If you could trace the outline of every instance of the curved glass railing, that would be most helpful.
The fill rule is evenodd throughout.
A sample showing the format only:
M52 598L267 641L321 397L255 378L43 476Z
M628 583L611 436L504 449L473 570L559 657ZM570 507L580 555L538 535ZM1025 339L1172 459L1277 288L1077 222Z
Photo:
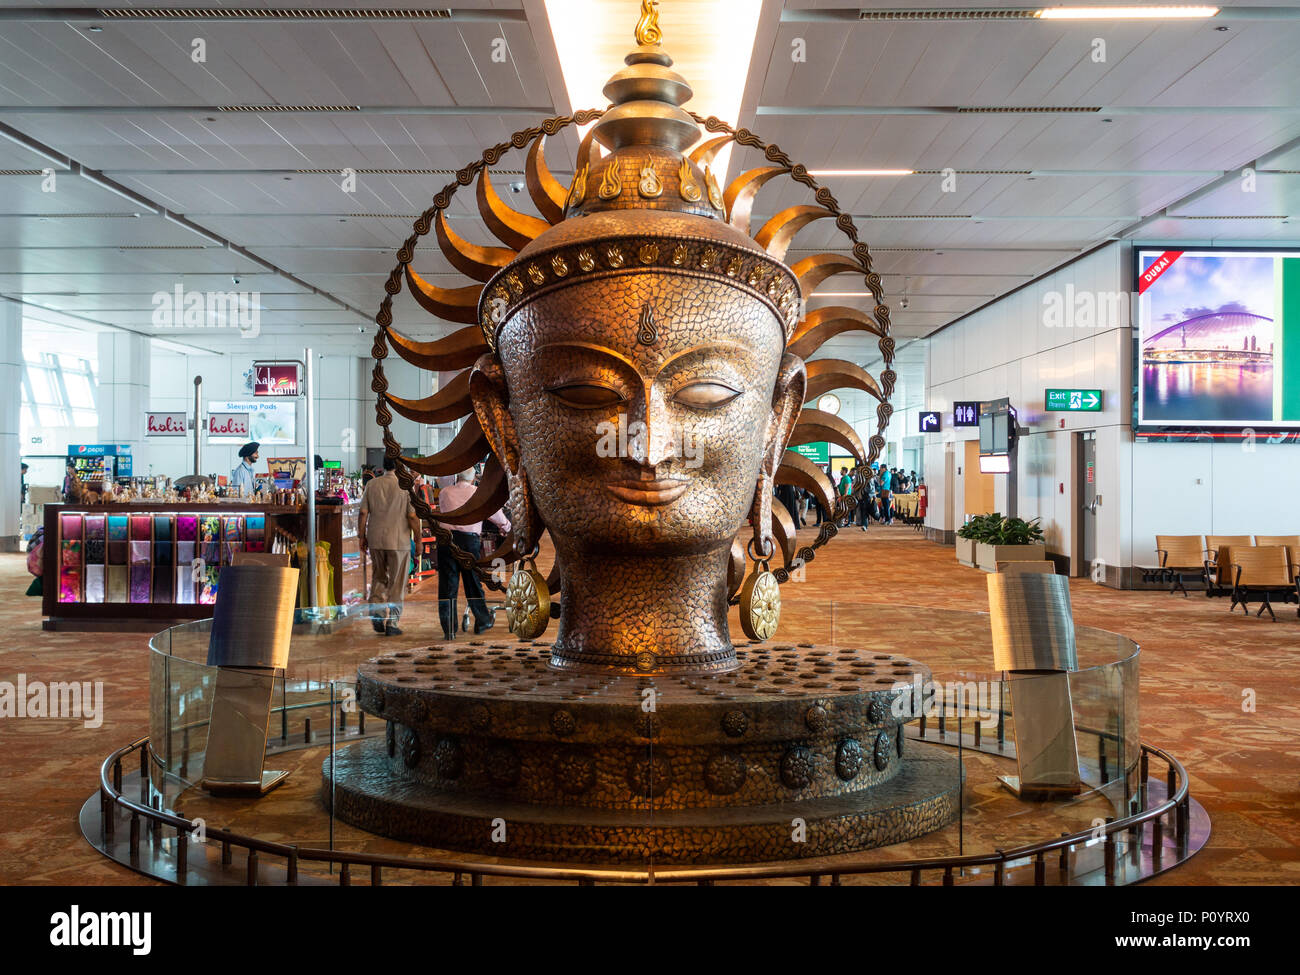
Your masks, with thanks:
M908 748L945 745L961 805L955 823L918 839L856 855L901 860L1007 849L1085 829L1135 811L1144 789L1139 781L1139 647L1125 636L1085 626L1075 626L1079 668L1062 678L1046 675L1013 678L994 670L989 618L983 613L838 601L794 606L782 628L795 636L767 642L774 651L830 644L865 656L900 655L925 663L933 681L920 689L918 713L905 715ZM384 722L357 709L356 667L380 653L443 642L442 620L462 615L463 607L428 601L407 602L398 637L375 632L374 620L383 607L354 606L315 611L294 623L288 667L268 678L272 684L266 767L291 773L283 786L261 798L211 796L201 785L218 670L206 664L211 620L192 622L164 630L150 641L149 800L182 817L306 847L389 856L435 855L437 851L373 835L335 819L329 799L334 755L363 738L386 734ZM1023 703L1049 699L1053 692L1068 707L1079 776L1079 791L1033 801L1015 796L1002 781L1019 774L1016 701L1022 701L1021 722L1041 721ZM505 653L520 645L501 620L488 632L462 631L455 638L480 654ZM647 825L657 813L652 802L645 811ZM1042 682L1041 694L1032 693L1033 682Z

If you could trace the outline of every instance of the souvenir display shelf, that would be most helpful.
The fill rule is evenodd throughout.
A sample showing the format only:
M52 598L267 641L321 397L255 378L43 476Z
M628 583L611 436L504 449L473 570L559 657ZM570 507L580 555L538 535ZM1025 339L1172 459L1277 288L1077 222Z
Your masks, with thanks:
M94 629L136 624L152 630L162 623L211 617L221 572L237 551L272 552L277 537L290 546L307 541L306 506L222 502L208 503L156 503L142 502L97 505L53 504L45 505L44 598L45 629ZM317 503L317 543L327 550L332 592L326 603L348 606L365 600L369 563L360 553L355 526L360 505ZM196 571L192 561L202 557L203 565Z

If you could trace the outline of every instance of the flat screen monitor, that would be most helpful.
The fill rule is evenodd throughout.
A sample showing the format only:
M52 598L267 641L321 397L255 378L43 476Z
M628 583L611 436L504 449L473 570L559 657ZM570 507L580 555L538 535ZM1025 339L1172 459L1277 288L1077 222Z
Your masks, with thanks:
M1005 454L1009 452L1009 415L1006 410L981 414L979 418L980 444L980 455Z
M1140 431L1191 429L1229 431L1247 428L1274 431L1300 428L1300 249L1190 248L1135 246L1137 301L1134 426Z

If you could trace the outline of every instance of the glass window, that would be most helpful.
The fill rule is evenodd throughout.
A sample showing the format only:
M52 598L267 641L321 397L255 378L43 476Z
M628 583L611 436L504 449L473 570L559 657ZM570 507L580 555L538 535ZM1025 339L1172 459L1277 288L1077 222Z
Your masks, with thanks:
M40 425L45 426L61 426L65 425L67 421L63 410L57 407L39 406L37 412Z
M67 392L70 406L76 409L93 409L94 403L90 378L85 373L69 372L65 371L63 378Z
M32 390L33 399L36 404L52 405L58 403L51 380L50 371L44 367L28 366L27 370Z

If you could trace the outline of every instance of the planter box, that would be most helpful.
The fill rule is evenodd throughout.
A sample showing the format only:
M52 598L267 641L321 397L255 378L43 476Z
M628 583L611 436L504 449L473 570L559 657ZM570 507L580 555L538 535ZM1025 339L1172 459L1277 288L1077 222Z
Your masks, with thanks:
M975 567L976 554L975 555L976 542L972 539L958 537L955 543L956 553L956 557L959 563L971 567Z
M1045 544L1017 545L994 545L983 543L976 543L976 559L979 568L991 572L997 571L997 562L1024 561L1035 561L1045 559Z

